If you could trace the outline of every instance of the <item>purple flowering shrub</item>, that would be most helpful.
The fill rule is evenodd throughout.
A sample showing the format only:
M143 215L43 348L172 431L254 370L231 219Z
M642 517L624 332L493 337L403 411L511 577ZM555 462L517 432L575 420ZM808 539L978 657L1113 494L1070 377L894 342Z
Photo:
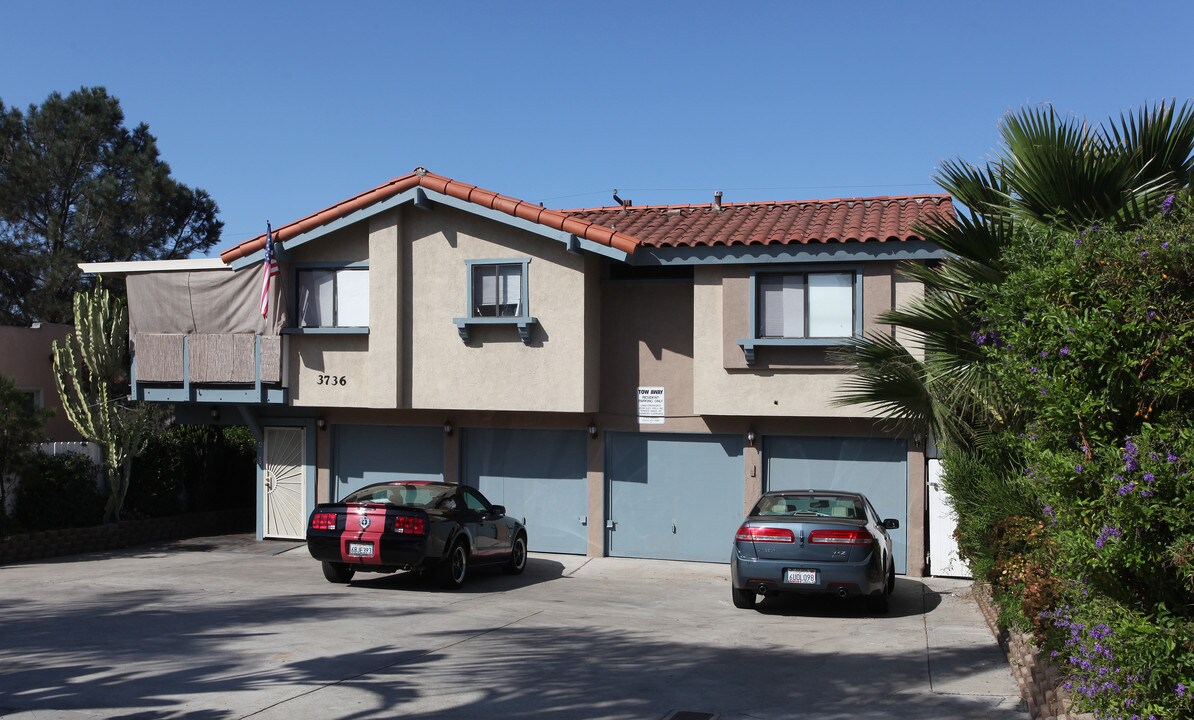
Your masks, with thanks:
M1028 567L1045 551L1057 596L1025 593L1026 586L992 584L1001 603L1015 605L1044 647L1054 652L1081 707L1101 718L1193 717L1194 653L1194 381L1194 226L1179 197L1147 226L1126 233L1094 227L1075 239L1049 230L1026 231L1006 251L1008 278L990 290L978 345L1010 412L1000 441L1018 458L1015 482L1028 486L1041 529L1019 561L1002 556L998 562L1009 568ZM1042 596L1054 606L1041 609Z

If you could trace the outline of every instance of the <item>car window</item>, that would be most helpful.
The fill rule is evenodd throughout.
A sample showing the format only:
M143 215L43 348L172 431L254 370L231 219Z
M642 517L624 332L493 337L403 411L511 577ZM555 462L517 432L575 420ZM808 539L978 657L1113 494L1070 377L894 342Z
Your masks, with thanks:
M788 495L766 496L757 503L751 514L762 516L795 516L799 515L846 518L864 518L863 507L858 498L849 496L797 494L799 495Z
M400 484L392 484L368 486L355 491L344 498L343 502L385 503L423 508L442 506L442 499L452 494L452 488L448 487L420 484Z
M466 506L468 509L480 512L489 512L490 508L486 502L481 498L471 488L464 488L462 492Z

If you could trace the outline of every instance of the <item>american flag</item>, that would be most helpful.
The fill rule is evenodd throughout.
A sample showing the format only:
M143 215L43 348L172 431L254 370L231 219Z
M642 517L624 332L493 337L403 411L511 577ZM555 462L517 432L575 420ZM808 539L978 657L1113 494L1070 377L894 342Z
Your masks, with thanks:
M267 230L265 250L265 258L263 266L262 286L260 302L260 308L263 318L268 318L270 288L272 278L279 274L280 270L274 252L274 243L272 239L272 229L267 221Z

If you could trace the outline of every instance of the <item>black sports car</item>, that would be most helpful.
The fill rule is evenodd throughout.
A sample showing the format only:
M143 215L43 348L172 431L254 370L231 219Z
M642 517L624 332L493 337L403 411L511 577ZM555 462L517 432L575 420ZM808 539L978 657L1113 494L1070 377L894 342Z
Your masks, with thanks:
M411 570L432 572L442 584L455 590L464 583L470 565L496 565L509 574L522 573L527 561L527 534L523 524L505 515L505 507L491 504L476 488L440 482L397 481L370 485L356 490L337 503L320 504L312 511L306 532L308 549L313 558L322 561L323 572L328 582L348 583L356 572L388 573Z

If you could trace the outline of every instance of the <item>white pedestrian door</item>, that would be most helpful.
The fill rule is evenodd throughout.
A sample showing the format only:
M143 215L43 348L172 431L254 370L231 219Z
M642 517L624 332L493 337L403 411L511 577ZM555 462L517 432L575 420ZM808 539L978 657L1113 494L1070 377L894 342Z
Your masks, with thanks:
M263 525L265 538L294 539L305 539L306 513L304 430L300 428L280 427L266 427L264 443L263 502Z
M971 573L967 563L961 556L954 536L957 520L948 495L942 485L942 466L940 460L932 459L928 461L929 539L929 558L930 572L931 576L970 578Z

